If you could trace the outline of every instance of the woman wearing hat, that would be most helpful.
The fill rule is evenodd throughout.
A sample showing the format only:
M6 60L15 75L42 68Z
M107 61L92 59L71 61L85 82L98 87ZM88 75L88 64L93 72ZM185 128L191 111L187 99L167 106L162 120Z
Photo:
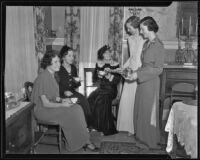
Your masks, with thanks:
M95 70L93 74L93 82L98 84L98 88L89 95L88 100L91 108L92 116L92 124L93 128L100 132L101 132L105 135L109 135L117 133L114 123L114 119L112 113L112 100L116 98L117 94L117 85L120 81L121 76L119 74L115 73L109 73L104 70L110 69L112 70L118 68L119 68L119 64L113 60L111 56L110 47L106 45L104 46L98 50L98 60L96 64Z

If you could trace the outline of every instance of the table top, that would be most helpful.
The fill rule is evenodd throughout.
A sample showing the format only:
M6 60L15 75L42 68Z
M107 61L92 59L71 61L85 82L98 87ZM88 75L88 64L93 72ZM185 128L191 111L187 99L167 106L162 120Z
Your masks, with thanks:
M184 65L170 64L164 64L164 68L187 68L191 69L189 68L193 69L197 69L197 66L195 65Z
M192 158L197 158L197 104L197 100L194 100L192 101L178 102L174 103L170 111L170 112L167 123L165 127L165 131L169 132L168 137L167 147L166 150L167 152L171 152L173 147L173 134L177 134L177 138L181 145L183 145L188 155L191 155Z
M30 102L20 102L19 106L18 106L15 108L11 109L7 111L6 112L6 118L5 116L6 120L15 114L23 108L27 106Z

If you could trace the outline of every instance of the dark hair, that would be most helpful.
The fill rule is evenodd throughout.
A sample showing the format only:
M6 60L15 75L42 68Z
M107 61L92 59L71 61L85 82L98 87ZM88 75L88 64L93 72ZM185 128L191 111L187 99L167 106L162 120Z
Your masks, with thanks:
M52 59L57 56L59 55L55 52L57 51L50 50L46 52L43 57L41 61L41 65L40 63L41 68L46 69L46 67L51 65L52 63Z
M148 30L151 31L155 32L156 34L158 32L159 28L156 22L152 17L148 16L146 17L144 17L144 18L140 20L140 24L144 24L142 25L147 26Z
M63 62L62 58L66 55L67 55L69 51L73 51L73 49L66 45L64 45L61 49L59 55L61 63L63 63Z
M99 60L103 60L104 56L103 58L103 54L108 50L110 50L110 46L109 45L105 45L99 49L97 53L98 54L98 58Z
M130 34L129 33L127 27L127 23L130 23L132 27L136 29L136 28L140 28L139 27L140 18L136 16L133 16L129 17L126 21L124 26L125 28L126 33Z
M26 89L30 88L29 87L29 86L33 88L33 83L28 81L24 83L25 90Z

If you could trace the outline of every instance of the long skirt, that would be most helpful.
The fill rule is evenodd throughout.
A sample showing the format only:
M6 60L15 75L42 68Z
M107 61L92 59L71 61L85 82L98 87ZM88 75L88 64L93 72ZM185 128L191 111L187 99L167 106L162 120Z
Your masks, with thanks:
M59 123L61 127L65 137L67 141L67 149L70 151L75 151L81 148L87 143L89 142L89 134L86 127L87 127L83 111L81 107L78 105L76 104L68 108L63 107L53 108L44 108L46 107L36 109L35 114L35 115L37 119L46 121Z
M87 127L90 127L91 125L91 112L88 100L87 99L85 96L77 92L74 92L72 96L68 97L71 98L75 97L78 98L77 104L78 104L82 107L85 117L87 125Z
M133 115L135 99L136 88L137 86L137 82L130 82L125 81L124 84L120 101L118 114L117 125L117 130L120 131L128 131L128 132L133 134L136 132L134 132Z
M158 148L157 143L160 142L159 113L159 91L160 83L159 76L155 78L150 80L142 83L139 83L136 90L135 102L134 111L134 125L136 136L137 139L146 144L151 148Z
M105 136L106 135L111 135L117 133L116 128L114 122L114 118L112 112L112 101L116 96L116 94L111 91L111 92L105 90L99 89L97 89L93 92L92 92L88 98L89 103L91 108L92 116L92 127L100 132L103 132Z

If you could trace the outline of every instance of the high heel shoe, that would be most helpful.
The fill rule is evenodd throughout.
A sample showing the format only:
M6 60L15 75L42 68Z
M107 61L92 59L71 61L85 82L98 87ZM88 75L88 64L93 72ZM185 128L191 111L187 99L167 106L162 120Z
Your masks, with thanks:
M87 148L88 149L91 151L95 152L99 151L99 148L97 147L92 143L88 144L85 144L83 147L83 148L85 152ZM92 146L94 147L91 147Z

